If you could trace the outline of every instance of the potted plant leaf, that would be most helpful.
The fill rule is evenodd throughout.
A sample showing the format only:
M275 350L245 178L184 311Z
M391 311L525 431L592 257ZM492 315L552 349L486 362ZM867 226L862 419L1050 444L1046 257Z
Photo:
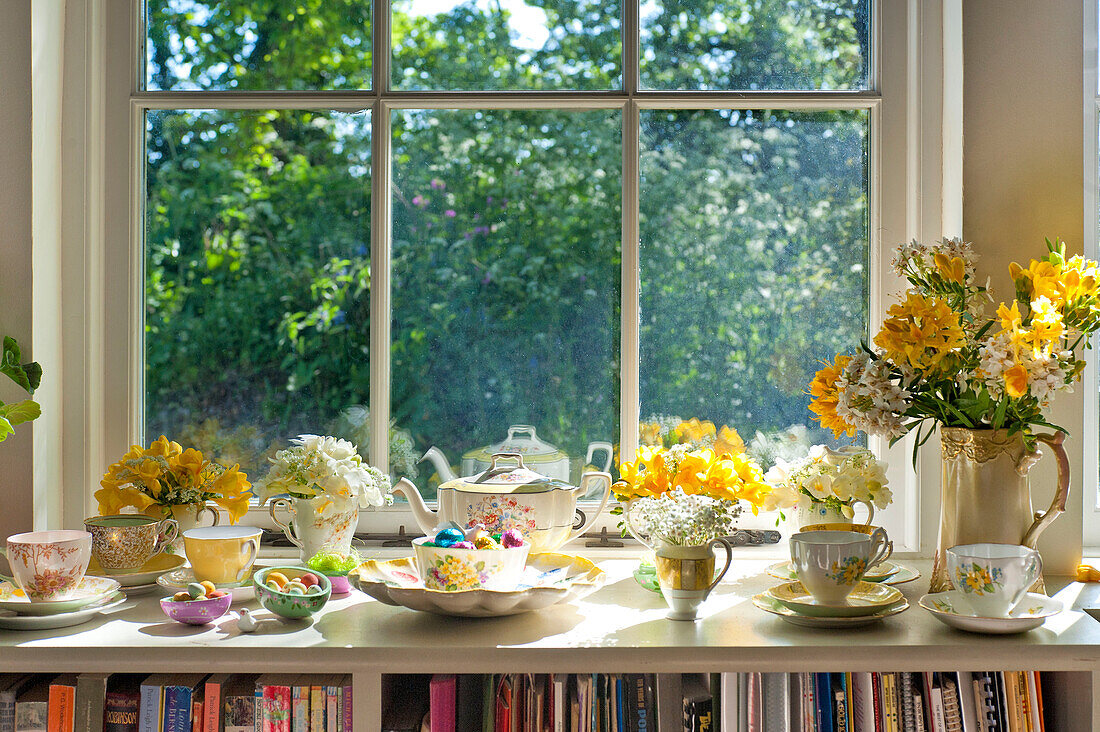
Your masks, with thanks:
M0 356L0 373L5 374L31 396L40 384L42 372L41 366L35 362L21 363L21 350L15 339L5 336L3 340L3 350ZM29 398L20 401L8 403L0 402L0 443L15 431L17 425L33 420L41 414L40 404Z

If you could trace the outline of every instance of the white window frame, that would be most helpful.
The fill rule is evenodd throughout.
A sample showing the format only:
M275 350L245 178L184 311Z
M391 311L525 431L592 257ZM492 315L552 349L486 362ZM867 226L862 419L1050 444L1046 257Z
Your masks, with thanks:
M389 0L375 1L373 90L369 92L142 92L140 1L72 0L64 4L64 54L68 71L59 83L59 100L71 101L62 117L60 166L36 173L36 182L65 173L60 207L76 214L76 223L58 237L56 251L72 260L56 278L34 282L35 295L54 300L65 315L35 353L64 365L58 387L63 408L43 417L36 434L36 465L52 459L59 468L35 471L36 516L50 526L76 526L96 509L91 495L105 467L142 438L143 360L143 113L148 109L181 107L238 109L303 108L343 111L372 110L372 153L375 166L372 177L372 314L389 310L390 111L405 108L475 108L619 109L623 113L621 443L624 455L636 448L638 416L638 119L641 109L761 108L789 110L864 109L870 113L870 323L878 322L903 284L889 267L894 245L913 239L927 241L961 233L961 0L877 0L872 8L871 92L658 92L638 90L638 43L625 43L623 58L624 91L591 93L479 93L389 92ZM930 490L919 491L920 465L935 465L926 448L916 469L911 466L909 439L892 448L873 438L871 447L888 460L896 503L881 516L900 553L927 552L935 543L939 469L924 472L933 478ZM386 434L389 417L389 363L371 358L371 413L373 434ZM362 512L359 531L395 531L399 523L415 534L417 526L405 507ZM372 317L371 352L388 354L389 317ZM625 0L623 38L638 38L639 0ZM386 439L373 439L370 459L385 466ZM615 527L616 518L604 516L591 528ZM766 527L775 522L765 518L742 525ZM267 524L254 512L245 521Z
M1084 183L1083 200L1083 253L1094 260L1100 257L1100 243L1098 239L1098 217L1100 213L1100 193L1098 136L1100 132L1100 76L1098 72L1098 56L1100 52L1100 14L1097 0L1083 0L1083 115L1084 119L1083 164ZM1087 557L1100 556L1100 402L1100 384L1097 357L1088 358L1082 381L1084 438L1082 446L1083 554ZM1100 346L1094 335L1093 346Z

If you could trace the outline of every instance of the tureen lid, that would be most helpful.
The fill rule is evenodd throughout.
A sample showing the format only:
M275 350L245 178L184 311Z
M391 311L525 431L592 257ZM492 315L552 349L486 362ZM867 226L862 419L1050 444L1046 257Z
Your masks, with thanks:
M440 490L451 489L467 492L516 494L521 493L538 493L561 489L573 490L575 487L559 479L544 476L527 467L524 463L524 456L518 453L495 453L490 458L490 467L477 475L454 479L440 485Z
M517 424L509 427L506 439L496 444L469 451L463 455L463 459L472 459L487 463L493 455L501 453L519 453L528 463L535 464L553 462L563 459L568 459L568 454L562 450L538 438L535 427L531 425Z

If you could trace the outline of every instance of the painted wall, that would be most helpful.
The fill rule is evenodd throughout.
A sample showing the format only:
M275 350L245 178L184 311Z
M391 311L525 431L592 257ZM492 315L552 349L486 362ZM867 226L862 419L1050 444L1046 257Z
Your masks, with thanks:
M29 356L32 336L31 157L31 0L5 0L4 19L0 24L0 223L0 333L15 337L24 348L24 354ZM32 520L33 428L24 424L0 446L0 537L30 529ZM21 399L25 394L5 379L0 385L0 401Z
M978 274L991 276L997 299L1011 299L1013 292L1006 265L1013 260L1023 263L1045 251L1044 237L1061 236L1075 253L1081 253L1084 215L1083 120L1083 10L1081 0L1050 0L1041 3L1024 0L968 0L963 4L964 56L964 235L982 255ZM1067 428L1073 436L1066 442L1074 474L1069 511L1041 538L1040 547L1049 572L1070 573L1080 556L1081 537L1082 443L1096 437L1083 432L1083 389L1056 402L1053 422ZM1052 461L1046 458L1031 482L1036 509L1049 505L1055 474Z

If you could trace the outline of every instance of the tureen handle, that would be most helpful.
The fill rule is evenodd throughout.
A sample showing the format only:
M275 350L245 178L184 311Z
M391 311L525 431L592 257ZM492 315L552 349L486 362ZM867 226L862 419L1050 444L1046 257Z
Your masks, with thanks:
M600 481L604 483L603 493L603 497L600 505L596 512L590 516L585 516L585 519L578 528L574 529L570 535L570 540L574 539L582 535L585 527L596 519L605 509L611 494L612 478L610 474L605 472L588 472L583 474L580 482L581 484L576 495L583 496L588 494L588 484L594 481Z
M498 475L511 472L517 469L526 469L521 453L503 453L496 453L491 456L491 465L486 471L473 481L475 483L482 483ZM518 464L514 465L498 467L497 462L505 460L513 460Z

